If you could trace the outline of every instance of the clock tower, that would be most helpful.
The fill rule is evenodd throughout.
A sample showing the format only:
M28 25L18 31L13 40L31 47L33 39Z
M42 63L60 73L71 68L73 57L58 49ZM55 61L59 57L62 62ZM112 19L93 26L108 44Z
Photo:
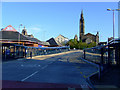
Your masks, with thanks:
M83 10L81 11L81 15L79 27L80 34L79 35L79 40L82 40L84 36L85 28L84 23Z

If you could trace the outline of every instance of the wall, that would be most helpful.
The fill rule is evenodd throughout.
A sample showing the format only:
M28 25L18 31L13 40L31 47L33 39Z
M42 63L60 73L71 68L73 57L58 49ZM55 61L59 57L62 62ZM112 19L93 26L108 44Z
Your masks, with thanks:
M65 43L69 40L65 38L60 35L54 39L60 43L65 42Z

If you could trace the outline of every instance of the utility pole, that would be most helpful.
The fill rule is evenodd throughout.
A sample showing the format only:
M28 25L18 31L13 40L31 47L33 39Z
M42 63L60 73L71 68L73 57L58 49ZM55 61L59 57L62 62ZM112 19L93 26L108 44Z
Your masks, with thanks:
M19 27L18 38L18 42L20 45L20 26L22 26L22 24L20 24Z

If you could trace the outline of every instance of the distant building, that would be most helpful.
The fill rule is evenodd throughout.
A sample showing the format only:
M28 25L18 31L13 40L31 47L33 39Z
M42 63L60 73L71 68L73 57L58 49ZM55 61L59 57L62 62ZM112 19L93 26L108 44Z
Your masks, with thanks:
M76 34L74 38L75 39L78 41L78 36Z
M51 45L50 44L49 42L41 41L43 43L41 44L45 46L43 47L47 47Z
M98 45L103 46L103 45L107 45L107 42L99 42Z
M55 40L59 43L64 44L62 43L66 44L69 40L69 39L60 34L60 35L55 38Z
M109 37L111 38L108 38L108 42L109 42L114 39L112 38L114 37Z
M27 31L24 26L24 29L22 31L22 35L27 35Z
M9 25L6 27L1 29L1 31L12 31L17 32L17 30L13 27L10 25Z
M15 28L10 25L8 25L8 26L1 30L0 33L1 37L0 38L0 43L6 43L19 44L24 46L28 46L35 47L44 46L44 43L43 43L39 40L38 39L33 37L33 35L27 35L27 31L24 26L24 29L22 30L22 34L18 32ZM49 46L48 42L46 45L45 43L45 46Z
M33 34L29 35L26 36L33 38L34 38Z
M22 35L28 36L29 37L34 38L33 34L29 35L27 34L27 30L24 26L24 29L22 31Z
M53 38L51 38L45 42L49 42L49 43L51 47L55 47L62 46L61 43L60 43Z
M79 36L79 40L83 41L81 42L86 42L88 44L92 42L96 42L97 45L99 42L99 35L98 31L96 35L94 35L90 33L85 34L85 24L83 15L83 11L82 9L81 15L79 27L79 32L80 30Z

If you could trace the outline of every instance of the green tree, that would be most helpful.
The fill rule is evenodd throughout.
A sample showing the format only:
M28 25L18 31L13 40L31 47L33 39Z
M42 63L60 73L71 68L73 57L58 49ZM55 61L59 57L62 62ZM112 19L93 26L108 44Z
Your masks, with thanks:
M96 42L91 42L91 43L87 45L87 48L95 47L96 46Z
M75 48L78 49L82 49L94 47L97 45L95 44L97 43L93 42L89 44L85 44L87 43L80 41L82 40L78 41L76 39L72 39L68 41L66 45L69 45L71 49Z
M87 48L87 44L84 42L79 42L78 45L79 45L79 49L82 49Z
M67 43L66 45L69 45L72 50L74 47L74 39L70 39Z

